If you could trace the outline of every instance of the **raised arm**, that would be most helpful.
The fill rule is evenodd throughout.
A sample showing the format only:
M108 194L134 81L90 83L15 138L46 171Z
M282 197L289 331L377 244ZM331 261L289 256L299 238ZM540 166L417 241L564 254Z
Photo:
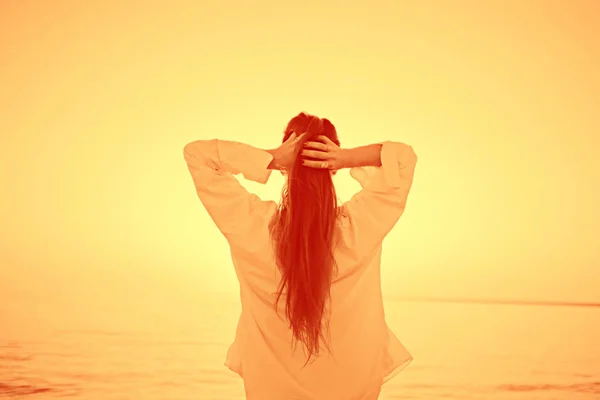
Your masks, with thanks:
M404 212L413 180L417 157L412 147L403 143L389 141L350 149L346 153L342 167L351 168L350 175L361 183L362 189L343 205L350 220L352 236L354 241L353 245L361 255L370 254L382 241L395 225Z
M381 167L382 163L381 158L381 151L384 144L378 143L369 145L348 149L347 149L342 159L342 168L350 168L373 167Z
M252 231L253 217L257 209L265 203L256 195L248 192L233 175L242 174L247 179L262 183L266 183L271 172L268 168L274 157L268 152L243 143L214 139L194 141L185 146L183 154L199 198L214 222L230 243L241 245L247 240Z
M363 255L367 254L380 244L388 233L403 214L412 183L417 157L411 146L398 142L389 141L344 150L324 136L319 136L317 141L306 142L306 149L302 151L303 165L313 168L336 170L351 167L350 175L361 183L362 189L343 205L351 223L350 245Z

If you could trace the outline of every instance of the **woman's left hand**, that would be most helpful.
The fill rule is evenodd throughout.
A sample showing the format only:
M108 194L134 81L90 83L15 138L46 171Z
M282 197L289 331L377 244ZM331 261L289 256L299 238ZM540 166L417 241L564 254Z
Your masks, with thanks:
M268 151L273 157L273 162L276 168L281 170L284 169L289 169L293 163L294 163L301 148L301 140L305 137L306 133L298 134L297 136L295 132L290 135L290 137L277 148L273 150Z

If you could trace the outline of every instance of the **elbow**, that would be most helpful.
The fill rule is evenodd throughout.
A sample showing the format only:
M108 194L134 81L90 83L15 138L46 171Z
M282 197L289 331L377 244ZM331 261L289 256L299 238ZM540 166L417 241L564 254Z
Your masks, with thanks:
M188 165L194 165L198 163L198 160L202 158L202 143L199 141L195 141L185 145L183 149L183 155L184 159Z
M191 142L185 145L183 151L184 159L189 163L196 163L202 160L204 161L208 159L216 157L218 153L217 143L216 138L212 140L199 140Z
M415 166L418 160L418 157L414 149L411 145L405 144L404 143L404 148L401 154L402 163L408 166L413 167Z
M210 140L197 140L189 143L184 146L184 154L191 154L199 152L197 151L202 151L211 150L217 146L218 139L214 139Z
M202 153L205 152L206 145L206 141L199 140L188 143L184 146L183 150L183 154L185 159L196 158Z
M409 155L411 162L413 166L417 164L418 158L418 157L413 147L411 146L409 146Z
M186 158L192 154L194 149L196 146L196 142L191 142L187 144L186 144L183 149L183 154Z

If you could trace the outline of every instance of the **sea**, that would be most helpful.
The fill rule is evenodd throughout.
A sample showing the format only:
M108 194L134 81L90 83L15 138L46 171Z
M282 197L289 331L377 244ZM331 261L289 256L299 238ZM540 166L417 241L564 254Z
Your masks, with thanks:
M0 305L0 399L48 400L53 399L114 400L243 400L244 393L242 380L224 366L226 351L232 340L240 310L239 296L235 294L203 293L192 296L169 296L157 289L144 298L116 294L67 296L58 292L51 296L3 296ZM386 318L390 327L415 357L411 365L383 386L380 399L445 400L596 400L600 399L600 308L441 301L411 301L385 298Z

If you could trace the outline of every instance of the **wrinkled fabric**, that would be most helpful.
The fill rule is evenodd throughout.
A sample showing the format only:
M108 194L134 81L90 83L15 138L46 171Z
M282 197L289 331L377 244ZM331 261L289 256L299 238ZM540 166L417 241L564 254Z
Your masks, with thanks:
M352 168L350 174L363 188L342 206L338 226L339 241L334 253L339 269L331 288L330 323L330 354L326 352L304 368L306 357L301 344L294 349L291 331L285 317L284 298L279 302L278 314L274 310L276 293L281 276L276 265L268 228L269 221L276 211L278 205L273 201L265 201L245 189L233 175L242 174L246 179L265 184L273 171L267 168L273 157L267 152L243 143L213 139L192 142L185 146L184 155L199 198L214 222L229 243L232 260L240 286L241 312L233 341L226 355L225 365L243 378L247 400L366 400L376 398L382 385L407 366L414 359L386 324L381 290L380 267L383 240L403 214L412 182L417 158L411 146L389 141L381 143L381 167Z

